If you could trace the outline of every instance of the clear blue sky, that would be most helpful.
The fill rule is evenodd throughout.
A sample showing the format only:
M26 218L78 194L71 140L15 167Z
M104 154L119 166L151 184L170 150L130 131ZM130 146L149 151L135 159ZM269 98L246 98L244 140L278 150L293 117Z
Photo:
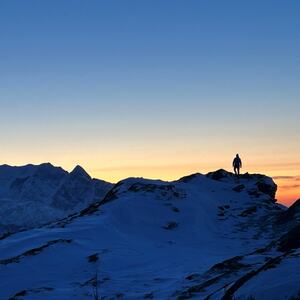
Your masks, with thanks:
M0 0L0 100L1 104L0 135L2 143L0 154L3 163L18 164L47 161L62 165L68 169L78 162L99 177L118 179L126 175L156 176L170 178L176 166L186 166L182 171L189 171L193 165L199 168L230 167L231 157L237 151L247 159L249 170L265 170L273 175L297 174L300 164L299 116L300 106L300 1L225 1L197 0L75 1L55 0L31 1ZM150 164L156 168L150 172Z

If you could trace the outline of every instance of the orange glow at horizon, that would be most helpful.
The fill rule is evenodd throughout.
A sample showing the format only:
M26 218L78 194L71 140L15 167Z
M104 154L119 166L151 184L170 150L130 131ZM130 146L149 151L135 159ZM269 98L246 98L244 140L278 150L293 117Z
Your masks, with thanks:
M71 153L69 148L62 146L59 151L43 152L37 149L28 148L28 153L23 149L23 157L19 156L17 157L8 152L2 152L2 163L6 163L12 165L23 165L29 163L38 164L49 161L56 166L60 166L69 171L71 171L77 164L82 166L92 177L101 179L115 183L123 179L130 177L142 177L152 179L158 179L171 181L193 173L200 173L204 174L222 168L232 172L231 162L235 153L232 148L224 148L216 146L212 147L202 146L190 148L177 145L161 145L161 148L150 145L144 145L139 147L126 144L122 145L122 149L103 144L101 148L99 146L92 148L87 145L83 145L73 148ZM278 187L276 197L280 203L289 206L300 197L300 158L296 155L284 154L283 152L272 156L270 162L270 157L257 150L248 151L245 149L240 152L243 163L242 173L257 173L264 174L273 178Z
M100 178L112 182L117 182L125 178L132 177L142 177L152 179L159 179L169 181L176 180L184 176L195 173L200 173L205 174L209 172L214 171L220 168L224 168L228 171L232 172L230 166L214 166L214 168L201 168L195 164L191 165L183 165L141 166L127 166L96 169L90 171L91 175L96 178ZM260 168L256 168L249 170L244 170L244 172L265 174L273 178L278 187L276 195L277 202L284 204L285 206L289 206L295 202L296 200L300 198L300 176L298 176L292 171L288 171L282 172L273 170L273 168L269 166L269 168L264 169ZM279 174L285 174L283 175L277 175Z
M275 179L276 184L278 185L278 189L276 195L277 198L279 202L287 206L289 206L293 204L296 200L300 198L300 182L299 180L300 176L298 176L293 178L281 180Z

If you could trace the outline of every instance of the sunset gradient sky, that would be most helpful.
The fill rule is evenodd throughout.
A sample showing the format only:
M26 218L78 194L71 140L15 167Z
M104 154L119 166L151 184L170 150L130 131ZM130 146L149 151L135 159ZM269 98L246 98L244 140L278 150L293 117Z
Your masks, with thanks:
M70 171L76 164L82 165L92 176L115 182L130 175L171 180L195 172L203 173L220 168L230 170L233 157L238 152L244 161L243 172L258 172L272 176L279 185L278 200L288 204L300 197L300 83L300 1L269 1L153 0L69 1L63 0L27 1L3 0L0 4L0 75L1 131L0 163L16 165L49 161Z

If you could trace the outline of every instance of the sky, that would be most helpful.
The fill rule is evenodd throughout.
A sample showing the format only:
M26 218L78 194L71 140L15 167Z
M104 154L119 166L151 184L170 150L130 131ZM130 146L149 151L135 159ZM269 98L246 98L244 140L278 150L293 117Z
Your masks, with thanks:
M300 114L300 2L289 0L216 1L212 0L89 0L35 0L0 0L0 102L1 108L0 129L0 164L22 165L32 163L50 162L69 170L79 163L94 177L114 182L132 176L172 180L194 172L204 173L221 168L230 170L233 157L239 152L244 164L243 172L258 172L272 176L279 185L278 200L288 205L300 197Z

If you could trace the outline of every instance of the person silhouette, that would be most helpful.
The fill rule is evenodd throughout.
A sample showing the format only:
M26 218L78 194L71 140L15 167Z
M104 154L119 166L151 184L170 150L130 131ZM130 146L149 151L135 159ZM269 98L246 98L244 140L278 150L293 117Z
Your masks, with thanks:
M242 162L239 156L239 154L236 154L236 156L233 161L233 166L235 174L235 175L239 176L240 174L240 168L242 168Z

